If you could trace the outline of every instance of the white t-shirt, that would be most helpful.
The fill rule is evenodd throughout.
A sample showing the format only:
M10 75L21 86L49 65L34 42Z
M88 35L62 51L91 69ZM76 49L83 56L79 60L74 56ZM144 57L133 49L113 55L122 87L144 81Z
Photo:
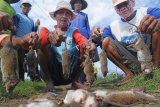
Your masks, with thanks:
M122 20L117 20L112 23L110 25L112 35L119 41L125 43L129 44L133 42L131 41L138 35L140 35L136 32L135 32L137 29L135 26L131 25L126 22ZM141 8L137 10L137 12L135 16L132 20L131 20L128 22L137 26L139 26L140 22L147 13L147 8L143 7L141 7Z

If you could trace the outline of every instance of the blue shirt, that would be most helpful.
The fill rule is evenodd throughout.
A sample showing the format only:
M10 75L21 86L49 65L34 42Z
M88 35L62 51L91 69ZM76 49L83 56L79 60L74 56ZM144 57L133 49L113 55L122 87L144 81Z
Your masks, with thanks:
M69 26L78 28L79 29L81 34L88 39L90 38L90 28L88 19L88 15L83 12L80 12L78 13L74 11L74 12L76 16L76 18L75 18L69 22Z
M17 13L15 17L14 15L14 22L16 26L16 36L21 37L19 36L23 36L33 31L37 31L37 27L34 26L34 24L33 20L26 15L22 13L18 13L18 15Z
M147 14L149 14L156 17L158 19L160 19L160 8L148 8L147 10ZM104 40L105 37L109 37L115 39L114 35L112 33L110 25L106 27L102 36ZM137 12L137 11L135 11L134 14L135 17ZM124 22L124 21L122 18L121 20Z

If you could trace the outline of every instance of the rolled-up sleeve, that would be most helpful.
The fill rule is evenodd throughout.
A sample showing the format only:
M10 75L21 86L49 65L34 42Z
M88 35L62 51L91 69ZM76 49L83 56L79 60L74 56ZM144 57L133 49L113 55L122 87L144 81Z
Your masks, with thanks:
M160 19L160 8L148 8L147 10L147 14L149 14L156 17L156 18Z
M105 37L109 37L110 38L115 39L113 35L112 34L110 26L108 26L104 29L104 33L102 35L103 40Z
M48 39L47 39L49 32L49 30L47 28L43 27L42 27L39 33L39 37L42 41L41 44L41 48L42 48L48 44Z
M81 48L82 44L87 43L88 42L87 38L86 38L83 36L81 34L79 30L75 30L73 33L73 37L76 44Z
M4 39L10 35L6 34L1 34L0 37L0 46L3 46L1 44Z

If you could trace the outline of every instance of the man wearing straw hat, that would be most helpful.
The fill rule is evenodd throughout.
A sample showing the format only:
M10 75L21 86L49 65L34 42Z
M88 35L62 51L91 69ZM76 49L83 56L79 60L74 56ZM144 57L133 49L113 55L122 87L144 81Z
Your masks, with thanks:
M153 63L153 69L158 68L160 65L160 19L160 8L150 8L142 7L134 11L133 7L135 6L135 0L112 0L114 8L116 12L120 17L122 19L114 21L107 27L104 30L98 27L94 27L92 31L92 37L96 43L100 42L99 39L102 35L103 40L102 45L108 56L116 65L122 69L125 74L125 76L123 80L126 80L130 78L135 74L140 71L141 71L148 77L151 73L152 75L152 61ZM136 46L139 39L136 39L140 34L143 39L141 40L146 43L141 46L140 50L143 50L146 45L149 47L149 51L151 52L152 56L152 58L149 52L144 52L143 54L146 55L137 58L137 46ZM142 66L140 65L140 59L141 61L141 62L148 63L149 66ZM146 58L146 60L141 60L144 57ZM143 53L141 53L138 55L140 55ZM138 42L141 43L143 42Z
M38 57L39 63L42 69L42 73L44 74L44 79L46 83L46 90L48 91L52 91L53 87L53 85L59 85L72 83L72 86L75 88L88 88L88 86L86 85L81 84L75 81L76 77L79 76L79 72L81 63L81 58L83 58L84 53L87 48L90 50L88 51L92 51L95 49L95 45L92 43L88 42L88 40L83 36L81 34L78 29L77 29L73 27L68 27L68 22L75 17L70 4L66 1L59 1L57 5L56 10L52 12L50 12L50 16L55 20L56 20L57 24L54 28L54 31L50 32L47 28L42 28L40 31L40 35L39 35L42 40L42 45L40 50L38 50ZM64 42L65 41L67 45L67 49L69 50L70 54L71 62L70 66L71 66L69 78L68 80L64 80L62 73L61 57L58 52L57 53L56 47L60 46L62 42Z

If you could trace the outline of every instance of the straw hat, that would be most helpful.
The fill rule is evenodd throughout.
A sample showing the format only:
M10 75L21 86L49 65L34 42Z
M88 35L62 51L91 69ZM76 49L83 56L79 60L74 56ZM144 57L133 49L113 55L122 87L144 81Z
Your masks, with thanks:
M123 2L127 1L129 0L112 0L113 6L115 6Z
M69 2L65 1L61 0L63 1L58 2L57 6L55 11L49 13L52 19L53 18L54 20L56 12L62 9L65 9L71 12L72 13L72 17L73 19L75 15L74 14L72 11L71 4L70 6Z

